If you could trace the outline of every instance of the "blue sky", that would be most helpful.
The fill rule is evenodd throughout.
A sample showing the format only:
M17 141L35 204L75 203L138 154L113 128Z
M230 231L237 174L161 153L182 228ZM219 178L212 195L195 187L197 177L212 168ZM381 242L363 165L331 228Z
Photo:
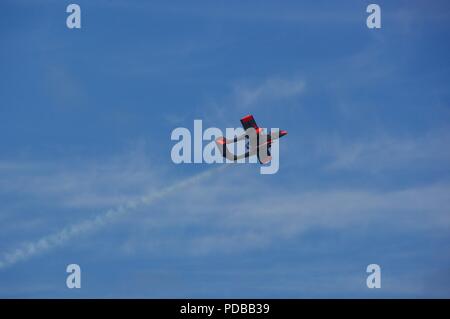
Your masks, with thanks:
M382 29L369 31L365 22L367 1L264 1L76 1L82 9L82 29L70 30L65 26L67 1L6 1L0 3L0 265L0 297L104 297L189 297L284 297L288 298L329 297L450 297L450 179L449 4L445 1L377 1L382 11ZM237 165L218 170L219 165L175 165L171 159L171 131L178 126L192 128L194 119L202 119L205 127L237 127L242 116L252 113L260 126L286 128L290 134L280 142L280 171L274 175L260 175L258 165ZM161 197L87 227L84 222L156 194ZM365 266L377 262L382 268L382 289L367 289ZM65 288L67 264L78 263L82 270L82 289ZM187 188L179 185L188 179Z

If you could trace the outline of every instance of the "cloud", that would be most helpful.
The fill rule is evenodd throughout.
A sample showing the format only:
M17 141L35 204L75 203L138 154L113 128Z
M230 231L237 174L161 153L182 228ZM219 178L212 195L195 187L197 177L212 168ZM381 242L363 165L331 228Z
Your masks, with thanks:
M8 189L36 196L42 199L53 197L57 199L57 207L78 207L84 211L108 205L117 207L100 214L71 225L10 252L1 260L4 266L29 257L52 248L75 236L94 230L126 216L140 207L143 211L158 198L174 193L176 189L184 188L185 192L176 192L176 201L167 201L158 205L158 213L150 212L141 215L137 226L142 232L133 232L121 246L124 253L131 254L144 250L160 253L162 248L167 252L181 246L187 253L206 255L214 251L231 252L260 249L278 240L300 235L306 231L319 228L350 229L378 222L386 222L390 225L401 225L403 231L417 232L441 229L450 226L450 221L443 207L448 207L450 186L445 182L385 190L372 186L366 189L359 187L333 188L332 186L306 191L301 182L286 189L272 187L269 180L260 179L259 175L251 177L253 166L249 168L237 165L212 183L205 184L194 182L205 177L194 177L158 191L165 177L145 165L148 159L138 152L129 159L116 159L104 163L101 170L96 166L85 166L74 171L65 169L48 174L48 165L27 163L15 165L4 163L0 166L11 174L8 183L0 184L0 190ZM331 158L331 162L324 167L329 170L374 169L381 170L403 165L405 160L440 158L445 149L441 147L447 143L448 135L435 132L421 138L406 140L384 137L367 142L345 144L335 140L329 141L321 146ZM193 232L181 232L173 238L167 238L163 230L179 227L199 229ZM96 190L109 185L122 185L117 188L106 188L103 193ZM17 172L30 172L34 173L27 178L18 176ZM40 167L43 171L37 175L32 167ZM240 187L242 179L246 179L246 187ZM13 180L20 181L14 186ZM150 233L152 240L147 240Z
M130 194L129 201L103 213L68 226L8 251L0 261L0 268L10 266L64 244L70 239L90 232L94 232L119 221L126 236L115 237L118 243L108 245L109 254L121 254L124 259L142 258L148 256L188 255L194 258L219 254L241 254L254 251L265 251L274 245L300 239L303 252L314 249L315 253L329 249L327 244L317 248L305 234L317 230L336 231L347 234L360 230L369 229L390 234L399 231L406 234L444 234L450 225L450 219L445 209L450 203L448 195L450 187L449 183L435 183L419 187L393 188L388 189L355 187L326 187L305 191L301 181L290 187L274 187L270 179L265 179L253 172L254 166L231 165L219 178L205 180L228 166L219 166L216 171L209 171L202 175L192 177L156 192ZM419 288L391 287L390 292L396 289L403 289L402 295ZM320 278L322 272L317 272L316 280L325 284L317 292L327 288L325 279ZM164 176L157 176L147 181L161 185ZM280 284L278 279L264 289L272 291ZM354 165L363 165L365 156L354 158ZM18 165L16 169L33 167L32 162L25 165ZM156 202L157 200L170 195L170 200ZM346 287L347 281L343 279L338 286ZM139 218L128 218L132 213L139 214ZM112 176L116 176L116 170L108 169ZM298 272L292 271L292 276L298 276ZM108 180L107 173L101 179ZM314 291L306 284L308 291ZM241 183L245 179L245 188ZM386 248L386 255L391 251ZM105 167L116 167L110 164ZM271 271L278 272L271 267ZM287 291L284 287L281 292Z
M33 242L26 243L22 247L6 253L0 261L0 269L13 265L18 262L39 254L61 245L73 238L87 232L93 231L117 220L134 211L136 208L150 205L157 200L169 195L174 192L187 187L192 186L206 178L223 169L228 166L224 165L219 167L182 180L158 191L153 191L138 198L138 199L129 201L115 208L109 210L102 214L96 216L68 226L52 234L43 237Z
M255 106L261 103L292 98L297 96L303 93L305 89L305 81L301 79L289 79L276 77L272 77L265 80L261 83L254 85L250 85L241 83L234 86L234 95L237 106L241 108L247 108Z
M450 184L439 184L400 189L380 190L357 188L322 189L303 192L296 188L277 189L259 180L252 181L236 169L231 168L218 184L211 185L197 184L184 193L177 194L177 201L167 204L164 208L164 213L157 216L143 215L143 219L139 221L138 230L126 241L127 253L141 253L148 250L156 254L162 252L179 254L206 255L217 252L230 253L263 249L277 242L294 238L308 231L326 229L346 232L352 230L373 227L378 231L400 230L407 233L445 232L450 225L450 218L445 209L450 203ZM149 232L161 234L158 241L147 244ZM170 239L157 229L177 229L175 239L171 231ZM247 179L245 187L238 186L241 178ZM310 244L304 241L303 246Z
M211 97L206 98L205 104L197 111L202 113L206 112L208 120L216 126L235 127L237 119L241 116L249 113L252 109L257 107L258 114L270 112L272 115L274 107L278 107L278 103L287 104L294 101L304 94L306 87L306 80L299 76L270 76L251 80L241 78L230 82L231 90L221 98Z
M341 139L337 138L328 138L324 139L320 142L321 154L330 154L331 161L326 168L336 170L368 170L374 172L391 169L420 167L431 168L430 163L445 168L450 159L450 152L448 148L450 144L450 133L444 130L440 131L436 130L419 136L405 136L405 137L386 135L372 138L361 139L353 142L345 142Z
M107 157L102 159L90 160L80 160L66 159L51 161L7 160L0 161L0 194L14 194L25 199L39 199L53 202L54 206L72 208L104 208L113 206L135 198L142 192L158 188L160 181L157 170L153 168L154 160L146 152L144 145L139 145L127 150L126 154ZM149 181L154 181L150 186Z

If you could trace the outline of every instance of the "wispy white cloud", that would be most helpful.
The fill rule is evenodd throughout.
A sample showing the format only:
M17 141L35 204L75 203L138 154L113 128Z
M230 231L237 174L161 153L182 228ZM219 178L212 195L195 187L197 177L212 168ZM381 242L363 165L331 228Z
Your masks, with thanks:
M385 135L371 138L361 139L351 142L338 138L327 138L318 143L322 153L330 155L331 161L327 167L328 169L339 170L359 170L363 169L371 172L397 168L402 167L416 168L420 166L424 166L430 168L430 162L435 166L441 165L444 169L446 164L450 161L450 153L449 149L450 141L450 135L448 131L442 130L436 130L426 134L415 136L406 136L402 137L398 136Z
M101 208L113 206L136 197L143 191L150 191L149 187L157 189L159 180L157 170L153 168L153 160L146 152L142 145L129 150L125 155L112 156L101 160L77 160L69 159L65 161L50 161L6 160L0 161L0 193L14 193L18 195L41 199L50 200L59 207L82 208ZM150 186L149 181L155 181Z
M362 187L354 184L347 186L315 186L314 190L300 182L285 188L274 188L269 181L249 176L250 172L237 168L228 171L220 181L211 185L197 185L184 194L178 194L176 204L167 204L164 216L142 220L140 226L153 228L170 228L174 225L184 225L188 227L198 227L203 230L183 239L183 250L196 254L207 254L214 251L233 252L264 247L279 239L297 236L308 230L321 228L349 230L367 227L371 225L385 225L382 230L399 229L407 233L441 233L450 227L450 218L445 208L450 205L450 185L445 178L424 183L393 184L387 189L376 184ZM327 158L321 166L325 174L331 171L356 172L364 170L381 174L405 169L416 170L428 170L441 164L444 170L450 158L450 153L447 149L450 142L449 134L445 131L435 131L419 136L407 136L403 137L384 135L365 140L361 138L352 142L336 138L317 139L319 153ZM148 248L145 240L135 233L126 243L127 253L136 252ZM161 243L168 252L171 240L163 238ZM307 167L316 159L313 155L303 166ZM159 251L154 241L150 249L154 252ZM246 180L245 187L240 187L242 178ZM179 237L172 246L179 246ZM148 229L141 231L144 237ZM182 213L178 207L183 207Z
M296 78L293 79L277 77L270 77L259 83L253 85L246 83L235 84L234 89L234 96L237 107L242 108L247 108L255 106L262 103L285 99L295 97L303 93L305 89L305 80Z
M47 251L55 247L62 245L73 238L87 232L93 231L113 222L124 216L133 212L136 208L149 205L158 200L176 191L187 187L192 186L226 167L225 165L213 170L209 170L200 174L190 177L157 191L153 191L138 198L122 204L101 214L74 224L68 226L52 234L42 237L37 240L23 244L22 247L5 253L0 260L0 269L9 266L11 266L20 261L25 260L33 256Z
M163 247L166 252L181 246L184 250L193 254L208 254L219 249L224 252L233 252L264 247L279 239L300 235L306 230L320 228L345 229L364 227L373 222L387 222L390 226L401 225L403 231L439 230L450 226L450 220L444 208L450 204L449 196L450 186L444 182L403 188L390 187L389 191L373 187L367 189L350 187L335 189L329 187L306 191L299 185L283 189L271 187L269 180L250 177L251 170L237 165L212 183L183 182L159 191L155 191L162 183L164 176L155 174L141 162L147 162L146 158L142 161L136 160L125 165L123 161L106 164L101 172L91 168L84 174L59 174L46 176L48 183L54 185L38 190L42 176L37 177L39 182L31 183L26 187L24 182L13 187L14 191L36 194L42 198L53 196L58 193L58 184L65 194L59 198L59 205L87 209L119 205L114 209L63 229L11 252L2 260L3 264L13 263L41 251L45 251L68 239L107 224L127 214L139 205L144 208L156 199L184 186L184 192L176 192L176 201L169 201L157 209L163 209L163 213L142 214L136 227L142 231L133 232L120 248L124 253L131 254L148 249L157 254ZM345 144L337 140L330 139L321 146L331 159L325 167L329 170L370 169L380 171L404 165L404 161L411 163L422 158L435 160L449 155L443 146L448 144L448 136L444 133L433 133L421 138L404 140L384 137L365 143ZM203 231L190 233L187 237L182 233L168 240L160 231L148 238L154 229L172 229L176 227L199 227ZM122 182L129 187L110 190L104 194L95 192L95 188L110 183L114 184ZM32 162L25 165L18 165L16 169L33 167ZM246 180L245 188L240 186L242 178ZM147 193L142 195L142 189L146 189ZM145 187L152 183L155 187ZM4 164L5 169L12 166Z
M237 116L241 116L257 108L258 114L267 113L280 106L288 104L290 105L305 93L307 81L303 77L294 75L288 76L281 76L273 75L271 76L263 77L256 79L236 79L230 83L231 89L225 96L219 99L215 98L208 98L202 108L201 112L207 112L209 120L219 126L236 127Z
M445 209L450 203L450 184L440 184L389 190L359 189L320 189L313 191L302 192L295 188L276 189L258 179L250 183L251 178L246 178L246 187L240 187L238 181L244 177L230 169L222 179L220 185L208 185L198 184L181 194L177 194L177 202L166 206L163 214L156 216L145 215L139 222L138 230L127 240L126 247L127 254L149 250L156 254L162 249L167 253L180 251L191 254L209 254L219 251L223 253L234 253L247 250L262 249L276 242L300 236L307 231L321 229L348 231L373 227L379 231L388 231L389 227L408 233L438 231L445 231L450 225L450 217ZM153 242L148 245L146 239L151 229L172 229L173 227L198 228L201 232L189 232L189 236L177 235L175 239L160 237L159 246ZM387 225L380 230L379 225Z

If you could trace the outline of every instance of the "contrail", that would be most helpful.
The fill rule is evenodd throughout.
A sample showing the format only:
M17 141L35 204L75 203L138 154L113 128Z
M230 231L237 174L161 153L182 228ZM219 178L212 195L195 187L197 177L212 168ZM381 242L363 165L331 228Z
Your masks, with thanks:
M108 224L116 221L122 217L132 212L136 208L151 204L157 200L169 195L173 192L195 184L202 180L207 178L227 167L230 164L225 164L218 167L188 178L158 191L146 194L137 199L129 201L115 208L109 210L92 218L67 226L61 230L43 237L33 242L25 243L22 247L5 254L0 261L0 269L16 264L17 262L26 260L31 257L39 254L58 246L62 245L72 238L87 232L96 230Z

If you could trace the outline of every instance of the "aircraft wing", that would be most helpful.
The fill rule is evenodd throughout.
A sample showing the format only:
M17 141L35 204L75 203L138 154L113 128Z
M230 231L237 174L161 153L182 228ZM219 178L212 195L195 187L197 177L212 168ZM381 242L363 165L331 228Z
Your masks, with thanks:
M227 141L224 137L220 137L215 141L218 148L223 157L224 157L231 161L235 161L255 155L257 152L257 148L254 149L246 152L245 153L240 155L236 155L230 152L227 147Z

